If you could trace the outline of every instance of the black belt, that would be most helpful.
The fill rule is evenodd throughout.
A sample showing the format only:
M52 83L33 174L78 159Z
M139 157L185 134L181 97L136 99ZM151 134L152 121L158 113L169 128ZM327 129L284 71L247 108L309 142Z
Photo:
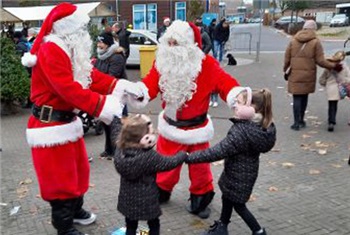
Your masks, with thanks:
M53 121L64 122L71 122L75 119L76 115L75 113L68 111L54 110L52 106L44 105L40 107L34 104L32 107L32 112L33 116L40 120L40 121L44 123L48 123Z
M207 119L207 113L205 113L192 119L186 120L178 120L176 121L171 119L165 115L164 116L165 121L170 125L178 127L191 127L200 125L204 123Z

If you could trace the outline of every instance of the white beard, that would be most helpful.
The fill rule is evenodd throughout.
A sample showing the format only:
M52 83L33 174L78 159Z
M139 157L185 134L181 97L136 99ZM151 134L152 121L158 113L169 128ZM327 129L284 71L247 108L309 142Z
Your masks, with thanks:
M196 79L202 68L202 61L205 56L201 49L195 45L175 46L170 47L170 46L159 43L156 55L156 67L160 75L159 85L160 89L163 93L162 98L166 103L167 107L171 106L173 109L177 110L183 106L185 102L191 100L193 95L197 89Z
M72 34L70 34L63 37L59 35L63 40L69 51L71 55L71 59L73 70L74 76L74 80L81 84L84 88L88 88L92 81L90 76L93 66L90 60L91 55L92 41L88 32L86 29L81 29Z

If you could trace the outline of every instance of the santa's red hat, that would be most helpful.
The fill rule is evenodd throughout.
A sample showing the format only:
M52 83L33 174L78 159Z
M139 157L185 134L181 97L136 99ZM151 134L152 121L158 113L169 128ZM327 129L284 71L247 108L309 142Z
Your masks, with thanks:
M179 20L175 20L167 29L164 35L160 38L160 42L163 43L161 42L167 43L167 42L170 38L175 39L178 43L180 45L196 44L200 49L202 47L202 43L201 34L197 26L196 26L191 22L187 22Z
M40 31L35 40L30 52L25 53L22 59L22 65L29 67L33 67L36 63L37 59L36 55L39 49L41 44L44 42L44 38L49 34L54 33L60 35L67 35L73 33L78 29L89 22L90 19L88 15L78 11L77 6L69 3L64 2L59 4L52 9L45 19Z

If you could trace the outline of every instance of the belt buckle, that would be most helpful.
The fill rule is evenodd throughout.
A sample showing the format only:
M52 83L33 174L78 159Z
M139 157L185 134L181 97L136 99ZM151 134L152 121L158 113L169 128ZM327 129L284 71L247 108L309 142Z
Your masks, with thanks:
M39 120L44 123L48 123L51 122L52 115L53 109L53 107L48 105L43 105L41 108L40 116ZM48 112L47 114L45 113Z

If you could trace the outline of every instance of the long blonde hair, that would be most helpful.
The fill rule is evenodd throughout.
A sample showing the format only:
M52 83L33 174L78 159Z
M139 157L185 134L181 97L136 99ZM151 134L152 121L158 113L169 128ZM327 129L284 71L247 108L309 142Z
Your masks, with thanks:
M262 115L262 119L261 124L263 128L268 128L271 124L273 122L272 103L272 95L269 89L265 88L258 90L253 90L252 95L252 104L255 108L256 113L260 113Z

